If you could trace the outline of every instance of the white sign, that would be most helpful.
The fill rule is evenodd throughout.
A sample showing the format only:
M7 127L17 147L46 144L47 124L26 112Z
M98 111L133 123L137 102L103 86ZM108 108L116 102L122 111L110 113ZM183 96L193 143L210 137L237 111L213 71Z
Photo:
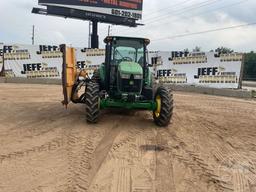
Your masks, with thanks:
M225 54L219 54L212 52L205 53L163 52L149 52L149 61L147 62L154 64L152 71L161 83L191 85L218 88L238 88L241 71L241 67L243 55L239 53ZM63 56L59 49L59 46L45 45L39 45L35 46L29 45L5 45L0 48L0 54L4 55L4 61L5 75L8 77L44 78L61 78ZM94 49L76 48L77 67L86 70L91 77L94 70L98 68L105 60L105 49ZM2 62L0 58L0 68Z
M38 45L40 46L26 45L21 45L15 44L17 45L4 45L4 62L5 76L10 77L15 77L38 78L59 78L62 70L62 66L61 68L63 58L58 46Z
M60 79L62 71L63 55L60 51L59 46L55 45L25 45L15 44L13 45L4 45L2 51L4 58L5 64L4 68L6 77L14 77L37 78L51 78ZM76 48L77 68L84 69L88 72L89 76L92 76L94 70L98 68L100 64L104 62L105 58L105 49L94 49ZM0 58L3 59L2 55Z
M94 71L105 61L105 49L86 49L76 48L77 66L77 67L81 69L85 69L90 77L92 76Z
M241 73L241 69L243 54L239 53L224 54L220 54L212 52L204 53L205 52L195 53L173 52L158 52L156 57L154 60L156 63L155 74L161 83L179 84L199 86L217 88L239 88L239 81Z

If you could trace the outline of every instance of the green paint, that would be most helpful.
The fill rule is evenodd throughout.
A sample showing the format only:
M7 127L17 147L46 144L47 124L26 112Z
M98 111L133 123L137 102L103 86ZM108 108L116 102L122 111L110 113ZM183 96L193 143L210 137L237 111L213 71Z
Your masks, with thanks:
M124 61L120 63L118 67L118 71L122 74L128 74L139 75L143 75L143 71L142 67L138 64L139 63L133 62Z
M102 101L101 99L100 105L101 109L112 108L117 108L134 109L141 109L150 110L154 111L156 108L156 103L151 101L132 102L126 102L119 100L107 99L103 99Z
M151 72L150 71L148 68L145 70L145 79L144 79L146 86L151 87L152 87L152 85L153 73Z
M100 65L99 72L101 81L104 82L105 80L105 64L104 63Z

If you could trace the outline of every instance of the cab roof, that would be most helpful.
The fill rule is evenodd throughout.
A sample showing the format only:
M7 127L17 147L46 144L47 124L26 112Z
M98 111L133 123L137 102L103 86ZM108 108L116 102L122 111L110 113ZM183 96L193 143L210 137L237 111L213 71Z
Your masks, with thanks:
M115 39L119 39L130 40L128 39L133 40L141 40L145 42L147 44L151 43L149 42L151 41L147 38L133 37L118 36L107 36L104 40L105 44L106 43L113 40L115 37Z

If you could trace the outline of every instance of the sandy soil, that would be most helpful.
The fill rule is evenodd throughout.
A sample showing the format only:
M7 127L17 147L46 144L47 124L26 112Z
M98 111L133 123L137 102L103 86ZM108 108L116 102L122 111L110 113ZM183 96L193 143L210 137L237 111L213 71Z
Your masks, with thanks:
M175 93L175 112L172 122L168 128L158 128L153 124L150 112L103 111L98 125L87 125L85 118L84 106L71 104L67 110L60 103L62 98L60 86L30 85L0 84L0 192L77 192L81 191L96 192L204 192L230 191L241 192L256 192L256 102L252 101L185 93Z

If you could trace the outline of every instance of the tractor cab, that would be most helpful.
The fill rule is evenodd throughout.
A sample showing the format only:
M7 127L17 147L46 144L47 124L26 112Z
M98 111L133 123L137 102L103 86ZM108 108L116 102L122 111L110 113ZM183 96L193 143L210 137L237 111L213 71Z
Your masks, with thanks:
M118 37L109 37L111 36L105 38L104 42L106 43L106 59L104 64L105 68L105 89L109 92L110 96L116 98L131 99L135 99L141 96L141 95L145 81L146 73L148 73L147 59L147 45L151 42L147 39L140 38Z

